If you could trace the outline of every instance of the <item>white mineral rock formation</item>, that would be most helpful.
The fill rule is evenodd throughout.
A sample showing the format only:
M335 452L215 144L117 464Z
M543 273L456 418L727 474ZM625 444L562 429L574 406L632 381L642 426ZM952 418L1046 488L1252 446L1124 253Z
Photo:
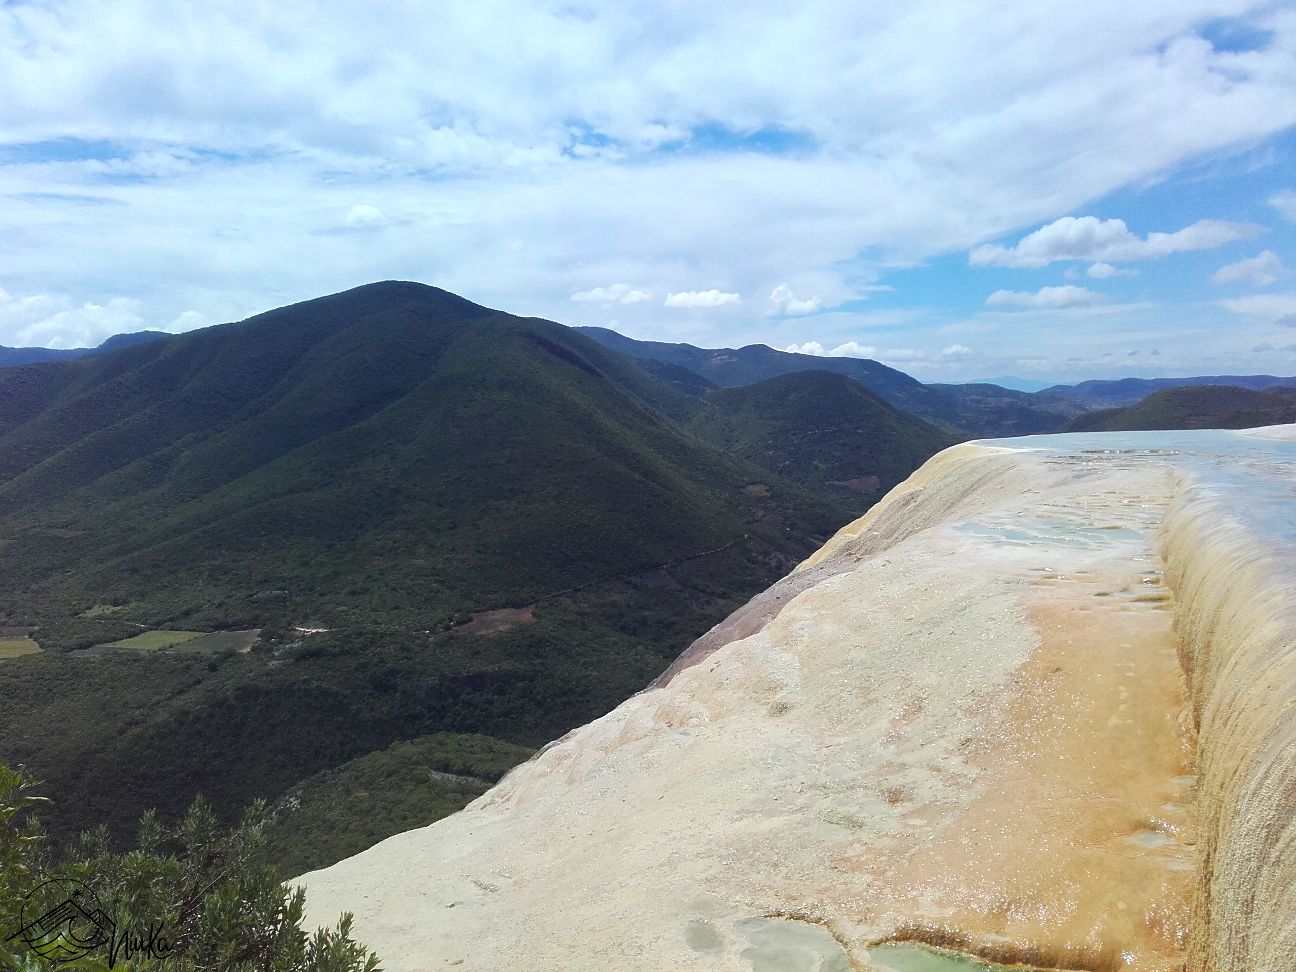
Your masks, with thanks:
M1296 939L1296 426L1254 431L1086 434L966 444L940 454L798 569L691 649L659 684L550 746L462 812L305 877L310 919L322 923L353 910L357 937L379 951L388 970L671 970L812 970L968 968L921 946L936 946L1036 968L1290 972Z

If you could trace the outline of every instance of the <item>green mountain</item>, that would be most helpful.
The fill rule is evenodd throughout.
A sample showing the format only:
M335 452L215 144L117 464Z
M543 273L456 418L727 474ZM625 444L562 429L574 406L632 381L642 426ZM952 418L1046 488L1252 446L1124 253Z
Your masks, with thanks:
M687 429L706 441L788 479L830 496L853 512L860 513L934 453L954 443L957 438L931 424L896 409L852 379L838 374L811 371L789 374L742 387L710 390L701 397L702 405L685 424Z
M1245 428L1296 422L1296 388L1274 388L1264 391L1255 391L1237 387L1204 385L1167 388L1153 393L1129 407L1092 412L1072 422L1065 431L1123 431L1169 429Z
M422 284L384 283L92 357L0 370L0 636L46 649L0 662L0 759L23 763L63 798L47 821L59 833L102 821L121 831L152 805L173 816L201 790L226 814L255 797L278 798L305 780L401 742L443 733L487 736L515 757L606 711L656 676L688 642L787 570L841 523L841 511L752 463L725 453L679 428L699 402L630 360L561 325L499 313Z
M752 345L737 349L706 349L689 345L635 340L605 328L583 327L575 329L612 349L639 359L662 362L687 370L722 388L748 385L774 377L809 371L826 371L852 378L889 404L967 437L1009 436L1055 431L1086 408L1068 399L1045 398L993 385L926 385L904 373L868 359L818 356L779 351L764 345Z
M558 325L501 314L422 285L380 284L103 356L0 373L0 501L7 512L0 533L6 623L85 612L97 605L130 605L126 620L178 626L235 627L297 622L326 627L400 620L427 628L467 611L507 606L726 543L742 533L752 505L739 489L754 472L686 436L665 416L681 409L681 394L620 357ZM653 529L643 530L644 510L652 510Z

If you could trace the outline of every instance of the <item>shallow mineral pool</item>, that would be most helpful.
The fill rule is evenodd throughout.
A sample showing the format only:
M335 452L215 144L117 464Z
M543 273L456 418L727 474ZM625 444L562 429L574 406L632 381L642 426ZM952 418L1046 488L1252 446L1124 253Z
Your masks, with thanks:
M924 945L909 943L886 943L869 949L868 958L871 967L881 972L1032 972L1031 967L1019 966L1005 966L986 962L965 954L935 949Z

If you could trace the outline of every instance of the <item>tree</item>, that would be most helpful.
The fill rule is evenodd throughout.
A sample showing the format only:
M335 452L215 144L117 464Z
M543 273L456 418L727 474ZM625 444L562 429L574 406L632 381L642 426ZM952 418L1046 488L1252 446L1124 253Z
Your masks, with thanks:
M151 812L143 818L134 850L114 852L105 828L90 832L57 854L42 831L35 812L48 800L36 793L37 785L24 771L0 765L0 965L24 972L53 968L50 959L61 946L77 953L59 964L71 972L107 972L111 969L185 972L378 972L378 958L351 937L352 915L343 913L334 929L302 930L304 890L286 887L276 869L258 861L270 815L262 801L252 805L235 828L224 828L200 797L175 828L164 827ZM73 937L58 941L55 923L65 921Z

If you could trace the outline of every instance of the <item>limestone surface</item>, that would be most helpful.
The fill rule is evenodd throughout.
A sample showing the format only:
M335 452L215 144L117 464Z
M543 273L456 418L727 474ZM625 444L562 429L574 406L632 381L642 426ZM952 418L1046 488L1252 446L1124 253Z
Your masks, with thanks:
M305 877L309 920L327 923L341 910L354 911L356 936L379 951L387 970L710 970L726 972L980 967L924 950L928 945L991 961L1041 969L1286 971L1296 944L1296 426L1248 432L1102 433L969 443L941 453L792 573L697 643L654 686L551 745L462 812Z

